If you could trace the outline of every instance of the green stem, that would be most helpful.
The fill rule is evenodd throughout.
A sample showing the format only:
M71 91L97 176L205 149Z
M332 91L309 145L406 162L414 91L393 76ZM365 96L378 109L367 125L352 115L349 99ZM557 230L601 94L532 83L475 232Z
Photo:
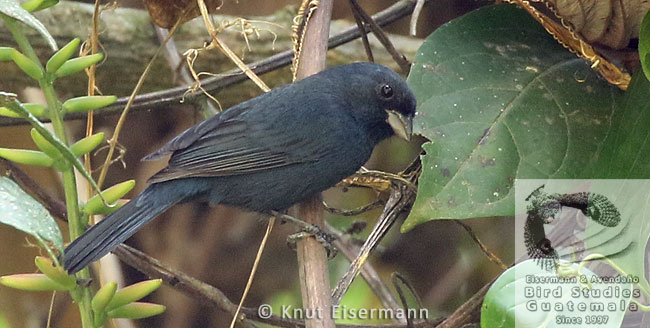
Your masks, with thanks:
M79 237L85 229L85 225L81 219L79 210L77 188L75 179L74 170L71 164L66 162L63 166L62 174L70 236L70 241ZM56 95L52 82L45 73L43 78L38 81L43 92L49 109L49 113L54 129L55 134L64 144L68 145L67 136L61 113L61 104ZM78 285L75 290L71 292L72 297L78 304L83 328L93 328L93 323L91 301L91 292L89 288ZM24 34L17 21L11 18L2 17L5 23L24 55L31 59L44 71L41 63L34 50ZM76 274L77 279L87 280L91 278L87 268Z

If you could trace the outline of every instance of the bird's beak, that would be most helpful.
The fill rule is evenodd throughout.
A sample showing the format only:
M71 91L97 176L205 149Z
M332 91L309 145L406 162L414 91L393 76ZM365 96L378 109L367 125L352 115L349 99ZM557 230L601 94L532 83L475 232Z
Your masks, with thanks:
M387 122L392 128L397 136L409 142L412 134L412 127L413 125L412 118L404 115L403 114L393 110L386 110L388 114Z

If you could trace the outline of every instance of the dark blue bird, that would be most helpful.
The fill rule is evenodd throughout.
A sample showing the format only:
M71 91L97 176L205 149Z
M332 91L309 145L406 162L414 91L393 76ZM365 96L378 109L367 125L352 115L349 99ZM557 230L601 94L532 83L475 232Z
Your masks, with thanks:
M132 235L145 224L175 204L190 201L203 201L212 204L223 204L263 213L275 210L281 211L330 187L356 172L369 158L374 147L381 141L393 135L409 140L416 107L416 99L403 79L393 71L380 65L368 63L355 63L332 68L294 83L281 87L232 107L188 129L144 160L155 160L171 154L168 166L150 179L151 185L135 198L88 230L68 246L64 253L64 267L72 274L108 253Z

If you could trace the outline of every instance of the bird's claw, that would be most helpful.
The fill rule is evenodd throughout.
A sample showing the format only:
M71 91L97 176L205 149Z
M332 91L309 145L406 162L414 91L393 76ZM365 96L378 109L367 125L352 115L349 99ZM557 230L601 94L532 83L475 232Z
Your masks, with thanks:
M289 215L275 211L271 211L271 214L280 220L286 222L290 222L300 227L300 231L296 233L289 235L287 239L287 243L290 248L294 250L296 249L296 245L298 240L309 237L313 237L327 250L328 259L332 259L337 255L338 251L332 244L335 239L333 235L325 231L319 227Z
M313 225L310 227L305 227L300 231L296 233L289 235L287 239L287 244L291 249L296 250L298 240L311 237L315 238L326 250L328 259L332 259L338 254L338 250L334 247L333 242L336 239L333 235L324 231L317 226Z

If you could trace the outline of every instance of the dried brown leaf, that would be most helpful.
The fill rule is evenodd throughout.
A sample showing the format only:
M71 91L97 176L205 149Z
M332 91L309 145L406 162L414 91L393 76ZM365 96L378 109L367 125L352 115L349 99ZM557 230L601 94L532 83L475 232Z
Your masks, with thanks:
M622 0L613 0L612 5L612 14L606 31L604 35L595 42L617 49L624 48L629 43L629 39L626 39L625 20L625 10L622 4Z
M558 15L571 25L576 33L580 34L586 41L592 44L597 43L615 49L621 49L626 47L631 39L638 37L641 22L645 14L650 8L650 0L548 0L556 10Z

